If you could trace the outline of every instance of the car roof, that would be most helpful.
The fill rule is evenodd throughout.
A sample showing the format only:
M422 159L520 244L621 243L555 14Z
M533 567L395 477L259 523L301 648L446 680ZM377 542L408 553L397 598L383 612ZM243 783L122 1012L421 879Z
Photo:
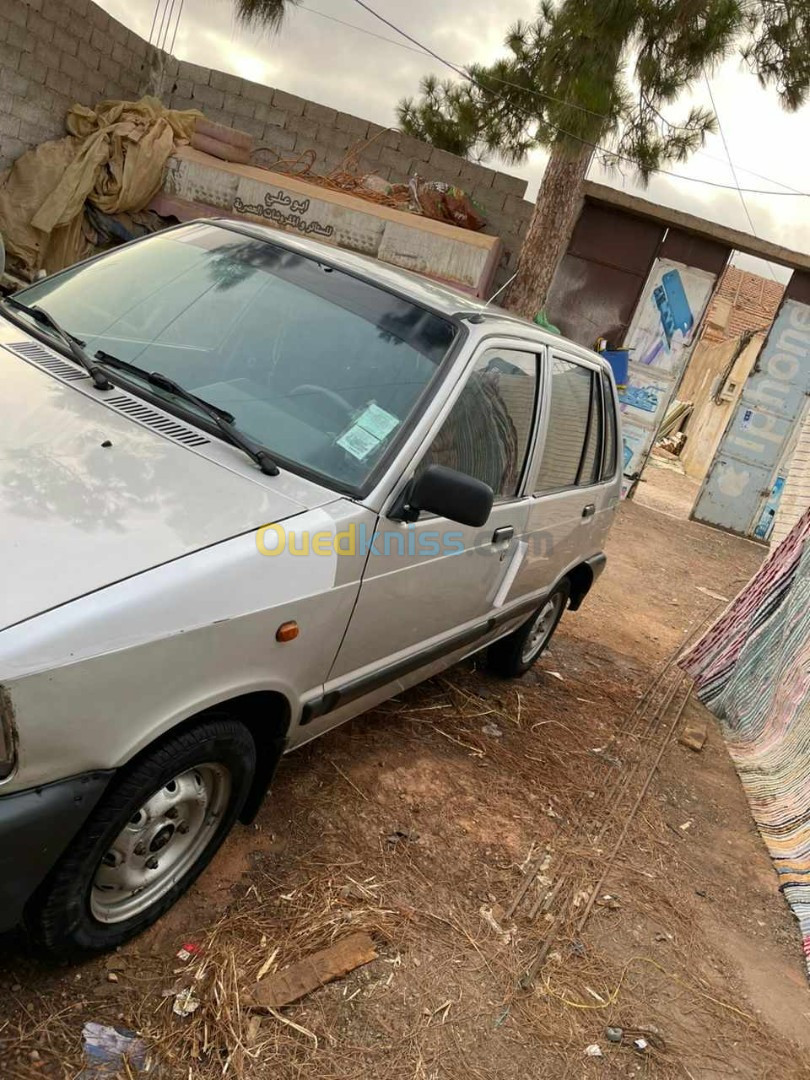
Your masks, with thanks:
M531 338L552 346L565 345L566 351L573 352L592 362L598 362L607 369L609 365L599 354L564 337L549 332L527 319L412 271L382 262L372 257L352 252L250 221L218 218L204 220L204 224L221 226L319 259L389 290L406 296L418 304L447 317L485 321L492 326L502 326L505 332L530 332Z

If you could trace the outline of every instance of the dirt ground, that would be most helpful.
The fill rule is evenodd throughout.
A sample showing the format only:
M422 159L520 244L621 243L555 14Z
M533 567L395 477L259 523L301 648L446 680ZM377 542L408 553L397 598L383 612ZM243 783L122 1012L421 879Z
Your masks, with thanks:
M567 614L550 650L523 681L499 682L470 661L287 757L255 827L237 830L195 888L157 926L118 953L75 967L52 968L33 958L21 935L0 939L0 1077L74 1077L81 1062L81 1027L90 1020L131 1028L149 1041L163 1078L341 1078L502 1078L679 1077L810 1078L810 1002L798 935L716 726L699 754L676 741L685 718L703 711L691 702L678 717L688 688L666 658L724 606L709 593L731 597L759 564L765 549L628 502L610 535L608 569L581 612ZM245 993L258 979L358 929L373 935L379 958L286 1008L258 1015L245 1008ZM189 986L202 1004L186 1019L172 1014L173 994ZM203 952L185 964L174 956L184 942L198 943ZM607 1026L622 1028L622 1042L607 1039Z

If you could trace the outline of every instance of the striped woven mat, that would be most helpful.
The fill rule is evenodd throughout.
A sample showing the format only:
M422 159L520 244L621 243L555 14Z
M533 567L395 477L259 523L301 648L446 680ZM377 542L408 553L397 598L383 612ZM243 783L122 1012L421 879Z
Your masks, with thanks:
M681 667L694 678L696 695L718 717L731 756L739 774L756 823L773 860L783 894L800 923L807 969L810 976L810 508L714 625L693 648L678 660Z

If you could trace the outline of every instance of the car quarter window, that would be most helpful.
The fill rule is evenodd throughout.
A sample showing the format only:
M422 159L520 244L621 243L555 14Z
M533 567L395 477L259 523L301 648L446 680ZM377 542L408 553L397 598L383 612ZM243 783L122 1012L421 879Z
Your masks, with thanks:
M532 435L538 382L538 357L532 353L508 349L489 349L477 359L460 395L420 464L418 473L431 464L439 464L455 469L491 485L496 498L510 498L517 494Z
M607 374L603 372L601 377L602 381L604 408L604 449L601 474L601 480L611 479L615 475L616 469L617 428L616 419L616 412L612 387L610 379Z

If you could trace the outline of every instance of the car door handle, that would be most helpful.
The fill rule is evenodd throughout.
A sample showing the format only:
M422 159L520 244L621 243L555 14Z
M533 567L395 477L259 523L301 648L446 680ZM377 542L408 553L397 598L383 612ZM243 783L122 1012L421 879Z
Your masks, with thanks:
M594 516L596 508L595 509L595 504L587 504L582 511L582 518L589 518Z
M514 535L514 526L507 526L501 527L495 530L492 536L492 543L495 544L503 543L511 540Z

